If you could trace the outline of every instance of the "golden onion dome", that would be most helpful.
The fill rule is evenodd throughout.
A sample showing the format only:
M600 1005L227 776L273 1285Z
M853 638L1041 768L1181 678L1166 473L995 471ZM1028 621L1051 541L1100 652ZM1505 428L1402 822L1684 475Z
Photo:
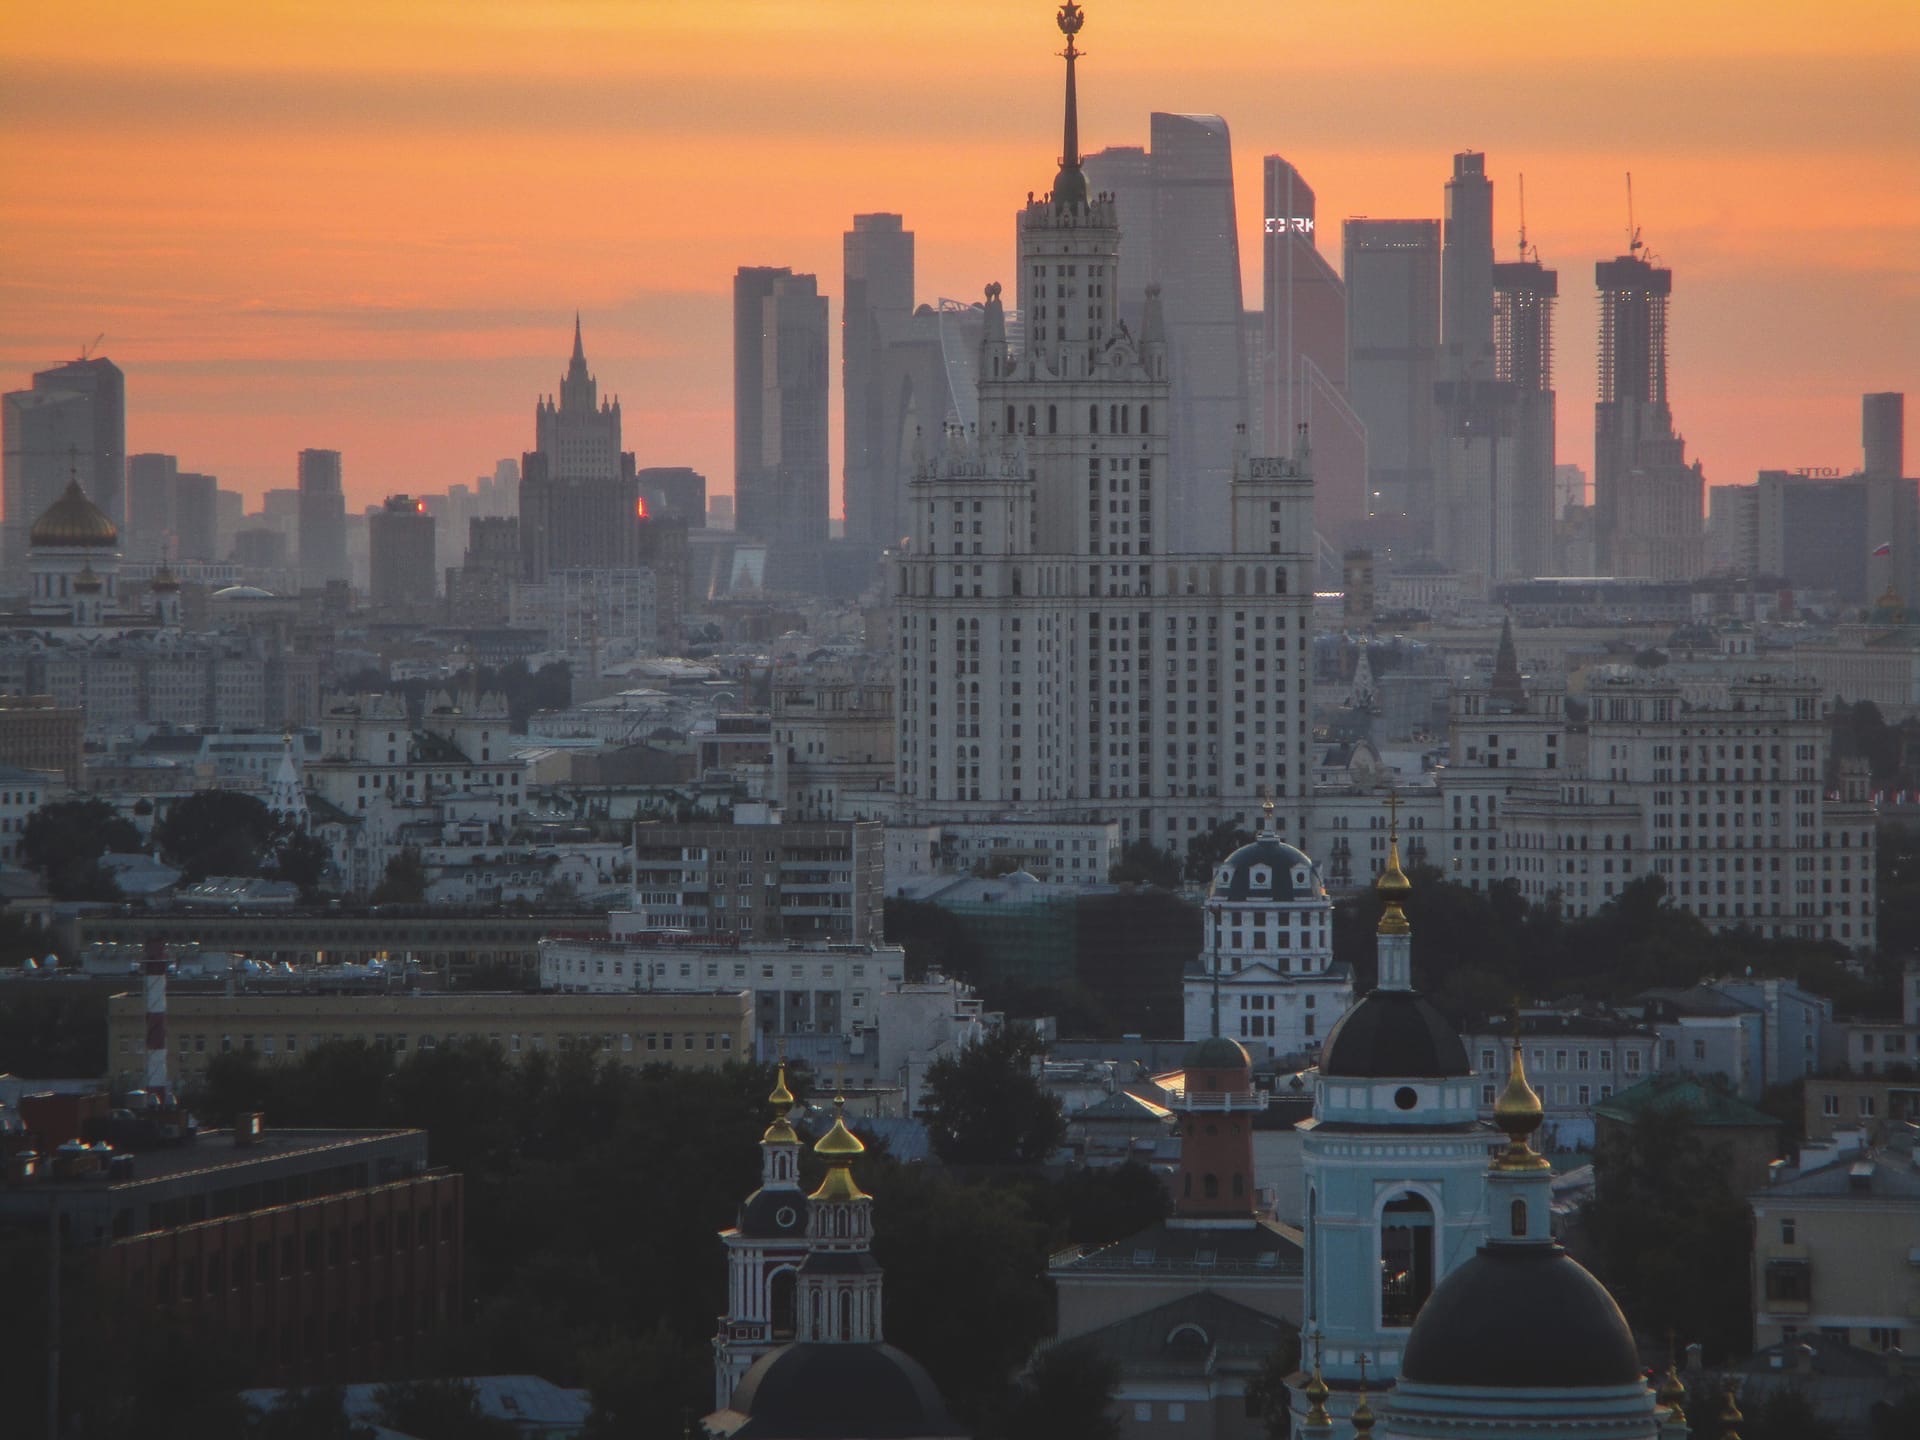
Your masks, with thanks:
M83 568L82 572L73 582L73 588L76 593L97 593L103 589L103 583L99 576L94 572L89 564Z
M848 1163L853 1157L864 1153L865 1145L845 1126L843 1110L844 1101L836 1096L834 1125L814 1146L814 1153L838 1163Z
M1330 1391L1323 1378L1320 1362L1316 1359L1310 1378L1304 1389L1304 1394L1309 1403L1309 1410L1305 1418L1305 1425L1322 1429L1330 1429L1332 1421L1324 1406Z
M99 548L118 544L118 531L112 520L86 496L76 477L70 479L65 491L34 523L30 531L29 545L34 548Z
M768 1103L783 1115L794 1105L795 1098L787 1087L784 1062L778 1066L776 1085L768 1098Z
M1516 1034L1512 1047L1512 1061L1508 1083L1494 1105L1493 1123L1508 1136L1508 1145L1495 1163L1495 1168L1505 1171L1540 1170L1550 1168L1549 1162L1530 1148L1529 1138L1542 1124L1544 1116L1542 1102L1527 1080L1520 1037Z
M1410 934L1410 925L1402 905L1413 888L1402 867L1396 829L1390 840L1390 851L1386 866L1375 886L1383 901L1383 908L1377 929L1379 935Z
M871 1198L857 1185L847 1164L839 1164L830 1169L815 1192L809 1197L810 1201L825 1203L858 1201Z

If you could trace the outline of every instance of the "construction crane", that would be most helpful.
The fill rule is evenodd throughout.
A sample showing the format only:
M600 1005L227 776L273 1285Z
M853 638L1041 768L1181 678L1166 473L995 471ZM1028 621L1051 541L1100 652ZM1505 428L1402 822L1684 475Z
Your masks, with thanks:
M1639 251L1644 248L1640 229L1635 222L1631 171L1626 173L1626 181L1628 210L1629 256L1637 257Z
M104 332L100 332L90 343L83 345L79 358L82 362L88 360L93 352L101 343L104 339Z

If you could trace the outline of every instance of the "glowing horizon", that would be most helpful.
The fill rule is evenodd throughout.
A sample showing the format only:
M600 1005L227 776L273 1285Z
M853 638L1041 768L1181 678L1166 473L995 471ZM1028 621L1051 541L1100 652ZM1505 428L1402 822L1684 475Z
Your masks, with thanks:
M990 0L937 15L871 0L735 4L582 0L249 5L210 0L141 7L114 0L79 34L54 10L21 12L0 39L0 162L13 180L0 203L0 389L74 354L95 335L128 376L128 452L165 451L250 497L292 484L300 448L340 449L350 505L466 483L533 445L532 404L558 388L577 307L601 393L622 398L628 447L643 465L693 465L717 494L731 489L731 275L740 264L790 265L841 299L840 237L856 212L897 211L917 236L917 299L976 298L989 280L1010 280L1013 210L1054 173L1060 78L1052 0ZM1321 249L1338 268L1341 218L1438 215L1454 150L1487 153L1503 259L1517 230L1514 177L1527 174L1529 238L1559 275L1559 460L1592 470L1593 264L1625 248L1624 171L1634 171L1637 219L1674 280L1672 360L1674 418L1712 484L1749 483L1758 468L1858 464L1860 393L1920 389L1919 11L1895 0L1755 9L1712 0L1682 8L1628 0L1528 14L1479 0L1442 8L1380 0L1273 7L1090 0L1080 84L1083 145L1145 144L1150 110L1220 113L1233 131L1245 306L1259 307L1260 158L1283 153L1318 193ZM838 383L832 484L839 505Z

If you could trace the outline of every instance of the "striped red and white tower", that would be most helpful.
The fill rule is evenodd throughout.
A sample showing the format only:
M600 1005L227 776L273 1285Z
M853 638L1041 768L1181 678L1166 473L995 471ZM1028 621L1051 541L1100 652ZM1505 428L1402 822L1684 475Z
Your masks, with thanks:
M143 970L146 1022L146 1053L145 1086L150 1096L157 1100L169 1096L166 1024L166 985L167 961L164 941L158 938L147 940Z

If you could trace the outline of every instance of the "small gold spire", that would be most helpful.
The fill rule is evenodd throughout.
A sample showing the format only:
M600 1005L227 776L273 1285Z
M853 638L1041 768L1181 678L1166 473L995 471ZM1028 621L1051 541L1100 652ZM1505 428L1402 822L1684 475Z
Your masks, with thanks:
M1686 1419L1683 1404L1686 1397L1685 1387L1679 1379L1671 1359L1664 1376L1659 1377L1659 1384L1655 1394L1656 1403L1668 1410L1668 1424L1685 1425Z
M1403 909L1403 902L1411 890L1411 883L1403 869L1397 841L1397 791L1390 789L1388 800L1390 815L1390 849L1386 867L1374 887L1383 897L1383 909L1377 928L1379 935L1409 935L1411 928Z
M1737 1427L1744 1418L1736 1402L1734 1386L1730 1381L1726 1386L1720 1419L1721 1425L1720 1440L1740 1440Z
M846 1126L844 1120L844 1096L836 1095L834 1102L835 1119L831 1129L814 1145L814 1152L837 1163L849 1163L852 1157L864 1153L865 1146Z
M1359 1358L1360 1375L1357 1402L1351 1418L1357 1440L1372 1433L1376 1420L1370 1406L1366 1384L1367 1357L1363 1353Z
M1330 1392L1322 1374L1322 1341L1316 1333L1315 1342L1315 1357L1310 1378L1303 1392L1310 1406L1304 1422L1306 1426L1330 1429L1332 1424L1331 1418L1325 1408L1325 1402Z
M778 1065L776 1086L768 1098L768 1103L775 1108L779 1115L785 1116L795 1102L795 1098L787 1087L784 1059Z
M1549 1161L1530 1148L1529 1138L1544 1121L1543 1107L1538 1095L1529 1084L1525 1073L1518 1001L1516 996L1513 1023L1512 1058L1509 1079L1494 1107L1493 1123L1508 1136L1508 1145L1496 1160L1493 1168L1506 1173L1551 1169Z

